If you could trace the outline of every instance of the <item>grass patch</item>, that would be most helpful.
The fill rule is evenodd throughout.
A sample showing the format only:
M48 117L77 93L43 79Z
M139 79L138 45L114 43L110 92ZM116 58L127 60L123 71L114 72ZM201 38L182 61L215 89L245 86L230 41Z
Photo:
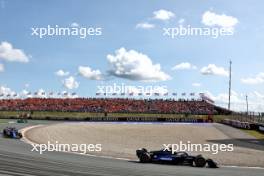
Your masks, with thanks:
M260 132L255 130L251 130L241 129L243 131L252 136L253 136L258 139L264 139L264 134Z

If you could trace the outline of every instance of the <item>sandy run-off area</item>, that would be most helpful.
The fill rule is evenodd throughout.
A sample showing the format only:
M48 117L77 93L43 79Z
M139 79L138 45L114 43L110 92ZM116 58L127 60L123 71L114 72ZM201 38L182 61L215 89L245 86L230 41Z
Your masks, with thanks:
M217 154L212 154L212 152L197 152L202 154L207 158L212 158L222 165L256 166L260 166L264 167L264 146L259 144L259 141L237 129L220 124L166 124L134 123L86 122L78 122L74 123L61 123L33 128L29 130L25 133L27 139L33 142L41 144L46 144L49 142L54 143L57 141L62 144L102 144L102 152L91 152L91 154L121 158L136 159L135 150L142 147L152 150L162 149L163 144L178 144L181 142L186 143L189 141L193 144L234 144L234 151L230 152L220 152ZM191 154L198 154L194 152Z

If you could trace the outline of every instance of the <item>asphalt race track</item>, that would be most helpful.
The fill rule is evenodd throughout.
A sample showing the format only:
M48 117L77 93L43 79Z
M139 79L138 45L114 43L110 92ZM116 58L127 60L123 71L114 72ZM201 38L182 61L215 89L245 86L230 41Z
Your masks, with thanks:
M214 176L212 175L221 176L263 176L264 169L252 168L245 168L223 167L218 169L198 168L183 166L162 165L154 164L141 164L136 161L129 161L103 158L58 152L46 152L41 155L35 152L31 152L32 147L20 140L8 139L0 137L0 175L31 176L29 175L52 176L73 175L110 176L136 176L140 175L145 176L164 176L168 175L185 176L191 175L194 176ZM14 126L21 128L28 126L45 123L53 123L55 122L39 121L35 121L24 124L8 124L0 123L1 132L4 127L9 126Z

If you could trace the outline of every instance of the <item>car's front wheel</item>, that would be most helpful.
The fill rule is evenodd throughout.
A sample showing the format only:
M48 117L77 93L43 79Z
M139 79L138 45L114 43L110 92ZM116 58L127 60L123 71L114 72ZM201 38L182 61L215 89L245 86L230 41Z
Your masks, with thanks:
M146 163L150 162L150 158L151 159L149 154L147 153L142 154L139 158L140 162L142 163Z
M206 163L205 157L204 159L202 156L199 156L195 158L194 162L196 167L205 167Z

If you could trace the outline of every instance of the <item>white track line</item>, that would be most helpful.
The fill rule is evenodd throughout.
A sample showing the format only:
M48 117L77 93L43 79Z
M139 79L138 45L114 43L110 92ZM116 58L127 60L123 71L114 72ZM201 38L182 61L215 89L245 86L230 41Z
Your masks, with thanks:
M233 166L221 165L221 167L230 168L236 168L249 169L264 169L263 167L259 167L247 166Z

